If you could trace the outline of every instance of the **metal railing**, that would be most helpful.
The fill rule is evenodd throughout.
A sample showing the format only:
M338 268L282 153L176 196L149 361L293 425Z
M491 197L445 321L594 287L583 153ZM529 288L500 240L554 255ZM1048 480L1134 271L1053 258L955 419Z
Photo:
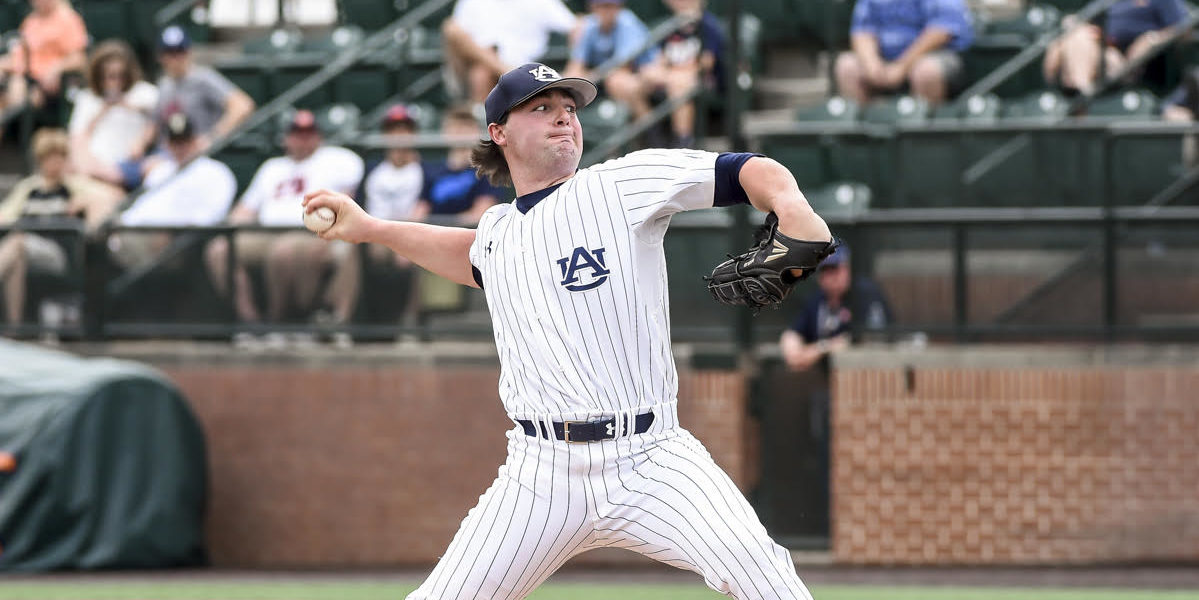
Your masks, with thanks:
M951 299L936 312L949 316L932 321L900 317L899 321L873 333L894 337L920 332L941 340L964 342L1011 339L1038 340L1199 339L1199 312L1178 317L1151 312L1139 314L1120 304L1123 293L1147 277L1159 277L1158 285L1171 286L1169 268L1154 274L1122 270L1120 252L1131 247L1129 240L1157 236L1163 232L1186 233L1199 227L1199 207L1114 207L1109 205L1085 208L901 209L874 210L847 217L827 216L835 233L854 247L853 261L856 272L888 277L890 282L920 280L921 274L875 268L879 260L913 251L911 244L892 241L896 234L918 232L916 251L950 257L947 268L935 277L951 287ZM93 339L160 337L226 339L238 332L344 332L362 340L388 340L407 333L430 339L448 336L487 340L491 334L485 311L477 299L462 307L462 311L433 323L406 324L357 320L335 326L300 323L251 324L237 321L230 293L219 307L209 307L206 318L180 311L157 319L112 315L106 309L124 297L136 306L152 301L129 286L145 273L113 271L105 257L105 238L90 240L84 249L82 233L74 231L77 255L86 259L74 267L66 291L83 295L84 327L56 333ZM671 281L675 341L704 343L727 342L742 335L770 341L789 323L798 302L745 320L741 312L715 303L703 292L700 276L721 258L732 237L730 228L736 220L729 210L716 209L677 216L666 238ZM1016 241L1008 245L1042 257L1056 256L1056 260L1038 260L1035 275L1096 315L1092 320L1028 321L994 314L981 318L971 304L982 299L970 286L995 275L993 271L973 271L969 256L994 250L996 235L1006 239L1009 233ZM156 261L157 269L221 236L229 240L228 267L237 262L237 231L278 231L276 228L223 226L192 228L117 228L114 232L169 232L177 239ZM191 289L208 281L203 265L187 263L159 273L151 289ZM1088 285L1081 289L1067 281L1049 281L1065 259L1087 271ZM1006 305L1009 313L1020 312L1016 304L1046 302L1034 289ZM1199 252L1199 247L1182 234L1176 248L1184 257ZM47 328L23 326L16 333L33 336ZM1064 245L1056 238L1064 233L1083 240ZM1075 310L1068 305L1057 308L1066 315ZM1043 236L1031 242L1025 234L1032 232ZM1179 300L1199 307L1199 298ZM1180 295L1195 285L1178 285Z

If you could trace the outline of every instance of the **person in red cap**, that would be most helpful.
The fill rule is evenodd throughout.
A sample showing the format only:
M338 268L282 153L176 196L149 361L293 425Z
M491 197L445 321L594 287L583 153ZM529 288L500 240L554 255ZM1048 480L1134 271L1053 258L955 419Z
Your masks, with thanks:
M351 273L359 268L355 253L347 244L316 239L303 231L303 213L295 207L305 193L318 189L334 189L344 193L352 193L361 181L364 168L363 161L356 153L344 148L325 145L315 117L309 110L298 110L290 119L283 142L286 155L269 159L261 165L245 192L231 211L228 220L234 224L255 224L278 228L277 232L249 231L237 233L237 267L232 275L233 289L228 289L229 274L227 268L228 240L224 236L213 240L207 248L206 260L214 287L222 294L233 293L238 318L244 323L254 324L264 320L256 304L247 268L262 268L266 285L267 322L274 324L309 313L321 305L330 307L334 323L347 322L357 302L358 278ZM322 277L326 270L334 270L334 277L324 298L319 300ZM287 342L287 336L269 335L267 341L277 344ZM250 342L253 338L249 331L234 340ZM307 337L296 335L293 342L308 342Z
M679 384L671 347L669 299L663 238L673 215L683 211L744 204L775 214L777 229L792 241L811 240L810 261L782 263L810 269L836 245L826 224L808 205L793 176L779 163L757 154L648 149L579 170L584 138L576 111L596 98L597 88L586 79L564 78L545 64L527 63L504 74L487 97L488 138L477 145L471 159L494 183L512 184L519 197L488 209L475 229L380 220L366 214L351 197L324 189L305 196L305 210L328 208L337 213L334 225L321 238L381 243L443 277L485 291L501 367L498 393L512 426L506 433L508 456L495 481L467 515L432 573L408 599L523 599L574 555L601 547L625 548L701 575L706 586L736 599L812 600L787 550L771 540L746 498L693 435L678 423Z

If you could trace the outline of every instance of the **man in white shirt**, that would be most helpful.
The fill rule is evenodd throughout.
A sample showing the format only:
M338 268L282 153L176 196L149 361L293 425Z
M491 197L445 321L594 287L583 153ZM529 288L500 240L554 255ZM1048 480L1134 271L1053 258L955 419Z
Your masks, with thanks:
M214 159L200 155L199 140L192 124L184 112L170 114L163 126L167 140L166 159L158 162L148 173L144 182L146 191L118 217L122 225L148 227L212 226L221 222L229 211L237 190L236 178L229 167ZM170 242L170 235L161 232L145 233L124 232L109 239L109 247L118 263L129 269L147 264Z
M268 321L279 324L293 312L307 312L317 308L317 297L325 270L333 269L334 275L323 303L331 309L334 322L347 322L358 299L357 278L345 272L361 268L356 253L345 243L327 242L303 232L303 212L297 208L300 199L308 191L324 188L353 192L362 179L364 167L362 159L349 149L324 145L313 112L300 110L293 115L284 138L285 155L269 159L262 164L238 203L228 215L233 225L254 224L281 229L277 232L249 231L236 233L237 265L232 277L236 313L241 322L252 323L261 321L247 269L261 267L265 277ZM207 249L206 261L214 286L220 294L227 294L230 275L227 271L228 238L214 239Z
M423 220L419 202L424 180L419 151L398 144L387 149L384 160L371 170L366 177L364 185L366 211L373 216L383 219L398 221ZM392 289L384 281L398 280L398 288L404 291L402 299L390 294L378 294L368 293L364 300L368 309L374 306L379 312L390 316L395 314L395 307L402 304L401 321L412 326L420 310L419 302L418 277L414 277L412 262L382 244L371 244L366 249L368 280L374 289ZM409 108L397 103L386 112L381 127L381 133L398 142L416 134L418 127Z
M546 53L550 32L571 33L577 25L577 17L559 0L458 0L451 16L442 25L446 49L446 63L451 68L456 83L466 83L466 97L472 102L481 104L501 75L516 66L536 60Z

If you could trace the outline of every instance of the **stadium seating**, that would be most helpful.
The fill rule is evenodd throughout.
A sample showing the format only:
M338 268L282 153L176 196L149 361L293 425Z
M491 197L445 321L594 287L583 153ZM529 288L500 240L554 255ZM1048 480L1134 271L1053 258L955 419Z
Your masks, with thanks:
M347 24L356 26L364 30L373 30L392 22L400 16L394 0L339 0L340 11L343 21Z
M584 141L587 151L597 143L606 139L627 125L630 119L630 112L627 106L606 98L601 98L579 111L578 118L584 132Z
M276 59L299 51L303 42L302 33L297 30L286 28L276 28L264 36L247 40L242 46L242 50L246 54L254 57Z
M816 212L824 217L828 217L846 219L858 216L869 210L873 195L869 187L861 183L855 182L836 182L810 190L805 190L805 195L808 202Z

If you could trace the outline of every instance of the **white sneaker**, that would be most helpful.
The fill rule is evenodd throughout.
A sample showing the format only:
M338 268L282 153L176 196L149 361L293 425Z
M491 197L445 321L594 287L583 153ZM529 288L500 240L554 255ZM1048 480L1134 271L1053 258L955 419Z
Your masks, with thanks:
M347 350L352 348L354 344L352 336L345 332L336 332L331 335L331 340L330 342L334 348L341 350Z

